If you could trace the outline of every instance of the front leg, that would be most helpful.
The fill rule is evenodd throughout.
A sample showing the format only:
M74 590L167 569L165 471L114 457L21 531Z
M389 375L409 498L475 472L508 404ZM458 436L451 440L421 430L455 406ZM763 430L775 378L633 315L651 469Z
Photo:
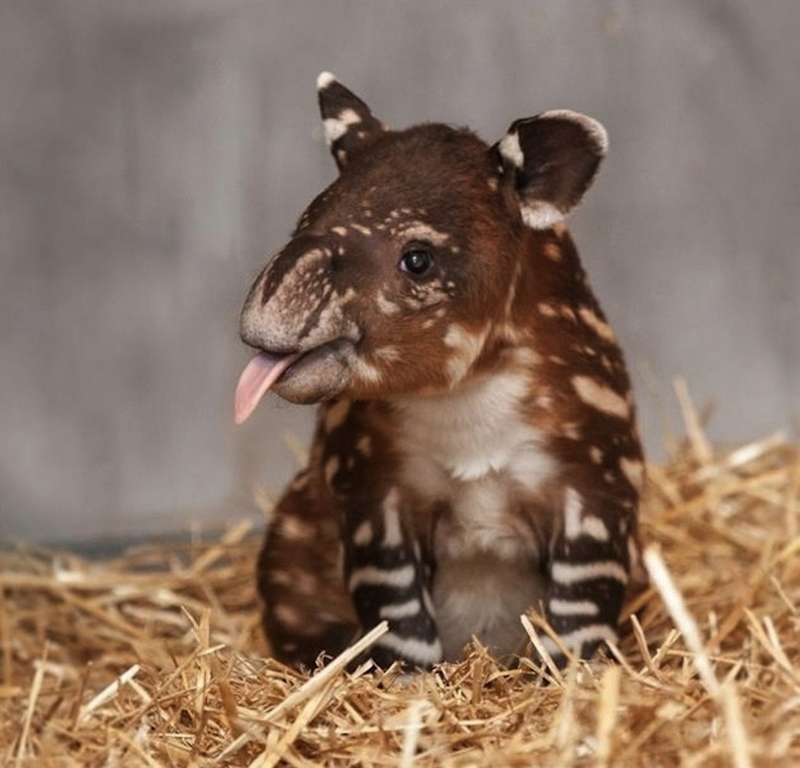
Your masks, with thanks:
M636 494L597 492L597 486L575 485L566 486L563 497L562 520L551 547L549 569L550 580L545 607L546 618L559 636L562 644L581 658L588 658L605 642L616 642L618 621L624 601L632 563L638 549L635 527ZM544 645L560 665L566 660L556 644L547 638Z
M413 519L414 501L397 481L399 462L393 442L394 428L391 411L381 404L361 402L348 404L342 402L329 406L324 421L327 432L321 459L325 480L339 519L343 554L343 576L362 632L366 632L386 619L390 629L369 651L370 657L384 669L399 659L411 667L429 667L442 660L442 647L438 636L429 589L432 567L427 547L418 533Z
M392 487L380 498L353 497L349 499L344 514L345 579L362 629L366 631L386 619L390 629L371 649L370 656L383 669L399 660L411 667L428 668L442 660L442 647L437 632L429 590L430 566L419 541L409 529L406 503L398 487Z

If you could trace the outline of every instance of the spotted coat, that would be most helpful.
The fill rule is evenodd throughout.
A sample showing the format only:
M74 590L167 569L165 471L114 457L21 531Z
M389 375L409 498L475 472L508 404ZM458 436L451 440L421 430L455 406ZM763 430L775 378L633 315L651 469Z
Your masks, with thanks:
M294 403L321 403L309 463L287 489L273 512L258 564L258 587L264 601L263 625L276 657L295 665L313 665L321 653L334 655L359 634L386 619L390 629L370 651L382 666L398 660L419 668L457 657L473 634L506 658L524 652L525 638L519 617L525 610L541 610L566 646L584 657L615 636L624 596L638 558L637 509L644 470L629 379L614 332L595 299L563 221L589 187L608 146L604 128L591 118L561 109L514 122L503 139L491 147L469 131L432 123L396 132L385 127L361 100L328 74L322 74L317 88L326 137L341 173L305 210L289 243L265 267L251 289L242 313L241 336L257 353L241 376L236 396L236 421L246 419L269 388Z

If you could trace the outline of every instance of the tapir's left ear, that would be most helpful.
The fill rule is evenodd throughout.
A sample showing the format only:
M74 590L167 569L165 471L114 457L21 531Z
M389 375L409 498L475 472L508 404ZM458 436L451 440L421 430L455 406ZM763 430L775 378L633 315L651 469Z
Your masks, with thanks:
M591 184L608 147L607 133L599 122L582 114L566 110L544 112L536 117L515 121L510 127L505 137L491 149L499 156L503 174L510 178L517 193L523 219L527 225L535 229L547 229L560 221L578 205Z
M366 104L343 85L329 72L322 72L317 79L318 98L324 126L326 140L340 170L346 165L350 156L387 129L375 118Z

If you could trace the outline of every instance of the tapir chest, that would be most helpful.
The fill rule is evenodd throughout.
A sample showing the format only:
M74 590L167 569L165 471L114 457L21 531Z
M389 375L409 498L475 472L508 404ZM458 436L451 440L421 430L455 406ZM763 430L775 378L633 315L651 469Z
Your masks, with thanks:
M529 501L536 497L557 468L555 461L544 449L543 435L522 417L522 406L528 387L526 377L505 375L487 379L466 392L399 403L396 407L396 446L400 457L399 476L402 485L410 490L423 506L440 510L433 541L437 557L455 557L474 551L493 551L499 556L512 556L519 549L531 550L534 544L530 527L521 511Z
M473 633L500 654L517 652L522 639L519 615L544 597L545 581L537 576L542 545L530 513L545 483L557 469L555 462L544 450L540 434L520 417L514 387L507 381L505 395L491 414L485 407L486 392L476 391L463 399L460 412L430 403L405 410L397 438L402 449L401 480L425 508L437 510L431 533L433 570L432 595L437 625L446 658L456 658Z

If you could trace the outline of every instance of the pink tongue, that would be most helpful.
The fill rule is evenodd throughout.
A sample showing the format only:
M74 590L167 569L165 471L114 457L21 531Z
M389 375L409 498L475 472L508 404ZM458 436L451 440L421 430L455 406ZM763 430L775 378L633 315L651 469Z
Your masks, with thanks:
M301 355L297 354L280 357L272 356L262 352L257 355L247 364L240 377L236 388L234 408L234 419L236 424L242 424L253 412L264 395L281 375Z

